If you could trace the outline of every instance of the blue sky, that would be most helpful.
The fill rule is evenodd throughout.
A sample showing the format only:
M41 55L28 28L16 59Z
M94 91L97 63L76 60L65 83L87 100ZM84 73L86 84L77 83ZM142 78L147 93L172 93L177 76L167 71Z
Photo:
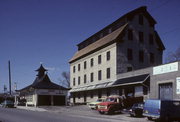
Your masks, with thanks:
M4 84L8 86L8 60L11 60L12 80L12 86L16 81L18 89L25 87L33 82L37 73L35 70L39 67L41 62L49 71L48 73L52 81L59 84L60 83L59 79L62 71L69 71L69 66L68 62L77 49L76 45L128 12L141 6L147 6L147 9L157 22L156 28L166 48L164 54L164 58L169 53L180 47L180 0L0 0L0 91L2 93Z

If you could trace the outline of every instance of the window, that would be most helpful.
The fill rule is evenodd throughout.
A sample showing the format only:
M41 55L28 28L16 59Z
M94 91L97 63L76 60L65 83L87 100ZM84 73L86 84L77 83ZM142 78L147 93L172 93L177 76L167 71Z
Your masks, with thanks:
M109 95L110 97L111 91L111 89L107 89L107 94L106 92L108 98Z
M110 51L108 51L106 55L107 59L108 62L110 59Z
M132 67L127 67L127 71L130 72L128 71L132 71Z
M93 98L93 91L90 92L90 97Z
M139 52L139 62L144 62L144 53L141 49Z
M85 85L87 81L87 78L85 74L84 76L84 81Z
M128 29L128 40L133 40L133 33L132 29Z
M75 66L73 66L73 73L75 73Z
M106 70L107 74L107 79L111 78L110 77L110 68L107 68L107 72Z
M100 38L104 37L103 36L103 33L100 33Z
M139 42L142 43L144 42L144 39L143 32L139 32Z
M155 62L154 55L153 53L150 53L150 63L154 63Z
M101 98L102 96L102 91L100 90L98 90L98 98Z
M80 71L80 64L78 64L78 71Z
M144 24L143 15L139 15L139 24L142 25Z
M98 64L101 64L101 55L99 55L98 58Z
M75 78L73 78L73 86L75 86Z
M91 72L90 79L91 77L90 81L93 82L94 78L93 72L92 74Z
M82 98L81 97L80 93L78 93L78 99Z
M84 69L86 69L87 65L86 67L87 64L85 60L84 63Z
M91 58L90 63L91 67L94 65L93 58Z
M100 69L98 72L98 80L101 80L102 78L102 74L100 73L102 73Z
M112 28L109 28L108 31L108 33L111 33L112 32Z
M80 77L78 77L78 85L80 85Z
M154 44L154 39L152 34L149 34L149 44L152 45Z
M133 53L132 49L127 49L127 54L128 60L133 60Z

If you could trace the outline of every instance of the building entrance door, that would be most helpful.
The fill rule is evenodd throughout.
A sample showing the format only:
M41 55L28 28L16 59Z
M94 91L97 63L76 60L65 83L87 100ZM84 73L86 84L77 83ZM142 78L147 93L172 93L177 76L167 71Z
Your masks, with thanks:
M172 83L167 83L163 84L159 84L159 99L168 100L172 100L173 98L173 92Z

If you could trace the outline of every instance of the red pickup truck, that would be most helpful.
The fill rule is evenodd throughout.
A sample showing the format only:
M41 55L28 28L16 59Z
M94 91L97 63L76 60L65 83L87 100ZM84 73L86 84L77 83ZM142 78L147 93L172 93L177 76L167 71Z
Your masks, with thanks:
M123 101L122 97L118 96L111 96L107 98L105 102L99 103L97 109L101 115L102 114L107 113L108 114L112 114L117 111L121 111L122 110L124 105L123 106Z

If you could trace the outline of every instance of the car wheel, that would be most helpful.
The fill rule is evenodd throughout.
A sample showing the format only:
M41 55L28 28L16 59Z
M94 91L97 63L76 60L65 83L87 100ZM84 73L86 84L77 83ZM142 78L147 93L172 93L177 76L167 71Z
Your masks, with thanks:
M104 114L106 112L100 111L99 112L100 114Z
M115 110L114 112L114 109L110 109L108 112L108 114L111 114L109 115L114 114Z

